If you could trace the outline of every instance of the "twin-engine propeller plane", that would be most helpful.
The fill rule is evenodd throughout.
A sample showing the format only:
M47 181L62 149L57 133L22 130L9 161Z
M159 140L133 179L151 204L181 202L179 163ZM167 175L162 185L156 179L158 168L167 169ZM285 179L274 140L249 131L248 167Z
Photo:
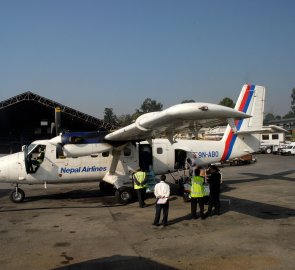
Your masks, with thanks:
M34 141L28 146L24 146L21 152L13 154L0 158L0 182L12 183L15 187L10 195L11 200L16 203L24 201L25 192L17 186L21 184L49 184L98 181L102 183L108 183L116 187L116 195L121 203L130 202L133 196L133 189L130 184L130 172L140 167L146 170L151 167L156 175L168 173L183 168L187 157L194 157L195 163L201 166L242 156L258 150L260 145L258 134L262 132L265 91L265 87L254 85L244 85L234 109L210 103L186 103L173 106L159 112L146 113L137 118L134 123L110 133L98 132L75 132L65 133L51 139ZM220 141L191 140L175 139L174 134L188 130L196 132L202 127L215 126L227 120L228 126L224 135ZM158 138L164 135L166 138Z

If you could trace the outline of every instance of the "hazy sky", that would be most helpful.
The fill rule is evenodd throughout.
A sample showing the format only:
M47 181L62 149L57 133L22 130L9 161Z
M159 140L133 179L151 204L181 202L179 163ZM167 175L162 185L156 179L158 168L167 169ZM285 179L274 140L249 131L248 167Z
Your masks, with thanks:
M198 101L217 103L226 96L236 101L243 83L257 84L266 86L266 112L283 115L289 112L291 104L291 91L295 86L295 1L280 0L202 0L9 0L0 0L0 101L5 100L26 91L30 91L102 119L105 107L111 107L117 115L135 112L147 97L162 103L165 108L187 99Z

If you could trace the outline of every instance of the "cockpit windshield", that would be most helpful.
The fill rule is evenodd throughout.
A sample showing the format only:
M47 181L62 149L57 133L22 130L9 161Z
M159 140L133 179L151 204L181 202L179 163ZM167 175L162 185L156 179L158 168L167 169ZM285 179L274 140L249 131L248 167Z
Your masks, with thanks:
M34 152L34 150L40 145L37 144L33 144L33 143L28 146L27 154L29 154L33 152Z
M43 161L45 156L45 153L46 145L38 144L33 144L33 143L28 146L26 146L22 149L24 149L24 155L25 165L27 173L35 173L38 169Z

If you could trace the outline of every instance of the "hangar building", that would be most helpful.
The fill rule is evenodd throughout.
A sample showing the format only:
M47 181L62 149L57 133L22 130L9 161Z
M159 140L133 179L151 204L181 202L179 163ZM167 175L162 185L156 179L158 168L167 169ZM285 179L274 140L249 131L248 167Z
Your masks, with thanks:
M60 119L61 130L66 131L87 131L110 130L115 128L99 119L66 106L28 91L22 94L15 96L4 101L0 102L0 121L1 125L0 132L0 153L5 154L17 152L21 150L21 145L28 144L37 139L48 139L56 136L55 128L55 124L57 117ZM56 108L60 108L60 114L55 113Z

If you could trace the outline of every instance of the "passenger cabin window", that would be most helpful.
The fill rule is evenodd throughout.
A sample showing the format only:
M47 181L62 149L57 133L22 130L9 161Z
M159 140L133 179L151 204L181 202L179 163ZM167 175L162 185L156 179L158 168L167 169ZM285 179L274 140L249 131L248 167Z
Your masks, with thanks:
M109 151L105 151L107 152L102 152L102 157L108 157L109 155Z
M269 135L264 135L266 134L262 135L262 139L265 140L269 140Z
M131 154L131 149L129 147L125 147L123 153L124 151L124 156L130 156Z
M157 148L157 154L163 154L163 149L164 148L161 147Z

